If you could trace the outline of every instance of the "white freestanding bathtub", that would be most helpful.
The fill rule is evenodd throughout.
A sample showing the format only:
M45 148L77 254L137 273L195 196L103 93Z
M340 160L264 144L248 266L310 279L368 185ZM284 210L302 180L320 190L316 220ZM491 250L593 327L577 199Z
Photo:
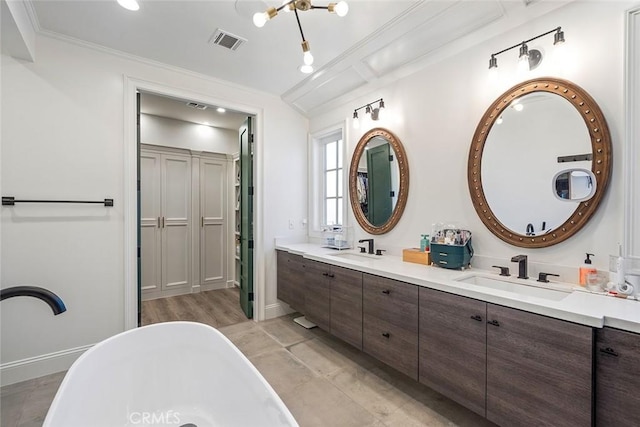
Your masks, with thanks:
M297 426L296 421L277 394L245 356L219 331L204 324L189 322L168 322L133 329L114 336L94 346L80 357L68 371L55 397L44 422L44 427L185 426L191 427L264 426Z

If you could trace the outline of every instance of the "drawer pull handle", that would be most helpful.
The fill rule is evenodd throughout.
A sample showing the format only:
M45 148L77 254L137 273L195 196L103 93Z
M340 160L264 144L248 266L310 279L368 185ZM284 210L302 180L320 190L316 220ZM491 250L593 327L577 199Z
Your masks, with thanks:
M390 338L390 333L386 332L381 334L383 335L382 336L386 338Z
M619 355L615 350L609 347L605 348L601 348L600 351L600 352L611 356L618 357Z
M439 264L448 264L448 262L443 260L441 260L440 259Z
M479 315L474 315L470 317L472 319L478 321L482 321L482 317Z
M382 293L388 295L390 294L390 290L383 290Z
M500 323L496 320L490 320L492 321L488 321L487 323L497 327L501 326L500 325Z
M321 274L326 277L327 276L330 274L325 272Z
M329 276L327 277L333 278L336 276L332 273L330 273L326 275Z
M445 257L449 256L447 255L449 254L445 253L440 252L439 255Z

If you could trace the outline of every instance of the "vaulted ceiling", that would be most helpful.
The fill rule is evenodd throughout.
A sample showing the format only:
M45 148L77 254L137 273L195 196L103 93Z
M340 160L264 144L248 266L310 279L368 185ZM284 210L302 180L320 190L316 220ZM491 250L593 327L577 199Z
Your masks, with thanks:
M304 114L313 114L332 102L410 73L430 58L441 57L444 51L465 48L572 1L520 0L348 0L349 12L344 18L320 9L299 12L301 24L314 56L314 74L304 74L299 71L302 60L301 38L294 14L281 12L262 28L255 27L252 21L253 14L270 6L278 6L282 1L224 0L213 1L193 0L139 0L140 10L134 12L124 9L114 0L30 0L25 2L34 28L41 34L89 43L200 73L277 95ZM218 29L246 40L235 51L211 43L211 38ZM313 5L326 6L328 1L313 0Z

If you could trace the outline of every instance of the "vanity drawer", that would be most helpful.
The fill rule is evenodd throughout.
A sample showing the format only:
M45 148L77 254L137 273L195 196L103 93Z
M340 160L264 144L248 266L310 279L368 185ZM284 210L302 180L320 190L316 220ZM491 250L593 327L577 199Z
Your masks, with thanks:
M400 326L409 330L417 332L418 326L418 286L390 279L368 274L363 274L363 313L380 319L394 325Z
M363 350L367 353L381 361L415 380L418 380L418 336L416 331L392 324L374 316L365 314L363 320L364 329L363 334Z

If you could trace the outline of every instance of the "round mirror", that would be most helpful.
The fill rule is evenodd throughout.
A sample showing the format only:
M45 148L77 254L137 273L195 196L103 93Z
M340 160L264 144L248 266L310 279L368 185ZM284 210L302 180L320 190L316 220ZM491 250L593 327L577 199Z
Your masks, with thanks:
M513 245L524 247L545 247L564 241L580 229L594 212L603 196L610 175L611 145L609 132L603 115L595 101L583 90L574 84L560 79L542 78L527 81L512 88L499 97L489 108L476 129L469 154L468 181L473 204L482 221L496 236ZM564 190L565 185L575 184L573 194ZM550 182L554 191L549 191Z
M386 129L374 128L363 135L356 147L351 161L349 179L349 188L351 205L357 221L364 230L371 234L382 234L391 230L398 222L405 208L408 191L409 179L409 171L405 151L399 139L392 133Z

